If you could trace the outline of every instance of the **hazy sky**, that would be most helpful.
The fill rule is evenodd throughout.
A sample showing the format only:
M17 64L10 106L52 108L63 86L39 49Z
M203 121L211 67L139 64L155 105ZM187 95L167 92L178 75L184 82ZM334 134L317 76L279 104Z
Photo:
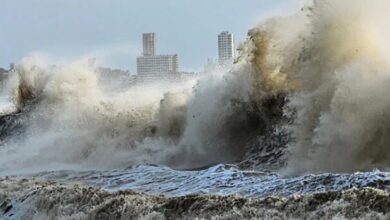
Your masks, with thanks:
M92 56L97 57L99 63L104 66L108 66L136 71L135 57L142 53L141 48L142 44L141 37L142 32L156 32L158 39L158 53L163 54L179 54L180 68L186 70L196 70L201 69L209 57L217 57L217 34L222 31L227 30L235 34L237 43L245 39L247 30L252 27L258 22L271 15L287 13L298 6L297 0L0 0L0 66L7 67L10 62L17 62L22 58L33 52L42 52L48 54L55 59L73 60L79 57Z

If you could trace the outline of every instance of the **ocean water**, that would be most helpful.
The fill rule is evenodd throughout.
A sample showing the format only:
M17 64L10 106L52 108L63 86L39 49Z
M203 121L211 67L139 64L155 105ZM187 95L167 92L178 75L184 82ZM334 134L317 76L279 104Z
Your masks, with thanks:
M209 72L178 81L156 80L152 82L136 81L131 84L113 83L106 85L93 68L81 60L62 65L54 65L39 57L29 56L19 62L7 83L8 91L2 91L0 125L0 217L7 219L174 219L197 218L234 219L257 218L264 219L388 219L390 211L389 193L390 141L390 99L388 95L390 84L390 51L388 26L390 5L388 1L343 0L313 0L294 15L272 18L248 30L248 39L241 44L239 56L232 67L219 67ZM12 103L8 102L9 96L13 97Z
M294 177L283 177L277 173L248 170L241 170L233 165L217 165L204 170L192 171L180 171L171 169L167 167L146 165L140 165L121 170L72 172L68 171L46 172L32 175L34 178L48 180L66 184L74 184L78 183L83 185L95 187L111 192L127 190L131 190L152 195L162 195L171 197L184 196L194 194L223 195L223 196L234 195L251 198L261 198L269 196L286 196L299 195L346 190L354 188L374 187L379 189L390 190L390 173L376 170L371 172L359 172L351 174L334 174L330 173L305 175Z

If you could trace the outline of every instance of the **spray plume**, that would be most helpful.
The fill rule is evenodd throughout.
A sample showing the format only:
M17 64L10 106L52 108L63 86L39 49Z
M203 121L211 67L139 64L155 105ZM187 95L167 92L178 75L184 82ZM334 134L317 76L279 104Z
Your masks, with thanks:
M156 83L152 86L136 85L112 94L106 94L100 87L94 71L81 63L52 67L33 59L26 59L17 67L14 94L17 105L27 113L23 123L25 131L1 148L0 163L4 169L31 167L38 169L88 168L117 168L140 163L155 163L168 165L177 168L194 168L217 163L234 162L241 159L256 140L267 138L277 126L290 135L285 156L289 165L281 172L294 173L332 171L342 171L346 172L388 167L390 137L390 99L386 91L390 84L390 67L389 62L390 36L388 32L390 3L384 0L370 2L363 0L324 0L310 2L294 15L269 19L249 31L248 38L240 47L240 56L232 69L216 71L188 82L166 84ZM286 146L275 146L275 152Z

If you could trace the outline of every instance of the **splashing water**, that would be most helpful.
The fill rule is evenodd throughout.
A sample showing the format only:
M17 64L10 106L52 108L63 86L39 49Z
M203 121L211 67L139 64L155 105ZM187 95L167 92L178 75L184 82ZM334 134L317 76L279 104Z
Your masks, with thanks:
M390 101L387 97L386 92L390 78L390 66L388 61L389 35L387 30L389 3L383 0L368 3L364 0L352 1L325 0L311 2L295 15L270 19L249 31L247 40L240 47L240 55L232 69L220 69L192 80L179 83L136 84L117 92L105 93L95 72L81 61L61 66L50 66L43 61L32 57L22 60L10 82L14 100L20 112L18 128L23 128L3 141L0 157L1 172L5 173L71 169L79 170L124 168L136 164L160 164L182 169L192 169L220 163L232 163L259 159L270 162L264 157L259 157L252 154L271 155L275 163L289 166L273 168L287 174L297 174L311 172L348 172L378 168L387 168L390 155L387 149L390 116L387 111ZM284 141L277 142L276 129ZM262 162L256 167L264 168Z
M80 197L88 192L105 198L123 196L129 192L116 192L129 189L153 195L160 194L173 197L168 199L170 204L177 201L177 207L189 205L181 202L188 194L237 195L244 197L254 197L255 210L265 210L255 216L274 218L278 212L286 212L279 218L354 218L387 217L389 212L387 198L390 185L388 170L390 158L388 147L390 143L390 99L386 92L390 85L389 40L390 2L383 0L372 1L360 0L312 0L294 15L269 19L250 30L247 39L240 47L240 55L231 69L219 68L212 72L181 82L160 82L131 84L111 91L98 74L81 60L64 65L51 66L43 59L31 56L22 60L1 91L1 96L13 101L14 107L0 117L0 176L20 175L31 180L0 178L1 216L31 216L32 207L40 207L45 215L53 205L42 205L49 192L62 198L71 192ZM71 209L75 216L83 215L94 216L96 204L88 211L78 211L86 200L69 200L64 207ZM189 196L189 200L211 201L216 198L222 204L244 199L227 197ZM229 209L226 218L233 216L247 217L254 213L242 215ZM94 187L89 189L73 187L74 182ZM159 205L165 198L147 198ZM36 183L35 179L53 181L57 183ZM51 216L63 216L61 212L50 211ZM289 197L256 200L268 196ZM370 171L361 174L354 171ZM272 204L278 207L270 211ZM350 174L338 174L334 172L345 172ZM144 195L135 195L144 200ZM57 184L68 184L65 188ZM108 215L114 209L107 209Z

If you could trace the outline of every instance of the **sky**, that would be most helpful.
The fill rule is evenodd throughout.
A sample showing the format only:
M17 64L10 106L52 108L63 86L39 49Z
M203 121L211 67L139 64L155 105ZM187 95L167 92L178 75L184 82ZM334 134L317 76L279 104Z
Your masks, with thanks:
M202 69L208 58L217 58L217 34L223 31L229 31L235 35L237 45L245 39L248 30L268 17L283 14L289 13L299 7L300 0L0 0L0 66L8 68L11 62L18 63L22 58L34 53L43 54L53 60L69 61L87 57L96 57L100 66L124 69L136 72L136 57L142 55L142 33L149 32L157 33L158 42L157 49L159 54L179 54L179 68L184 71L198 71Z

